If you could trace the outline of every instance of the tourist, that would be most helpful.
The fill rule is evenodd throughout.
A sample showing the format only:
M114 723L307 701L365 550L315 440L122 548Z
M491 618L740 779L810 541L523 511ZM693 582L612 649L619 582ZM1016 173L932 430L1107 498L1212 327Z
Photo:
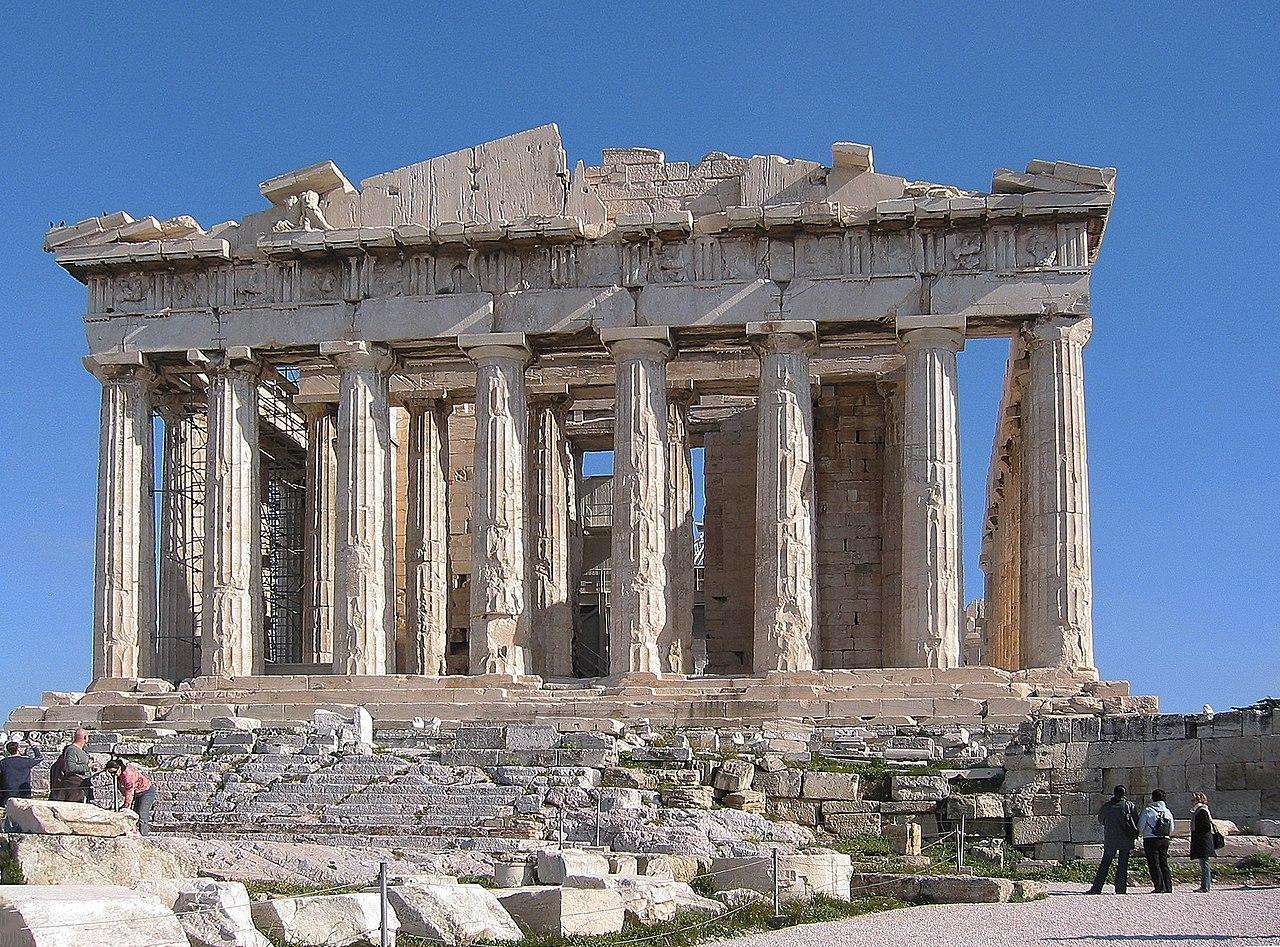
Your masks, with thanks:
M50 800L85 803L93 800L92 774L98 770L97 764L93 763L87 751L88 731L82 728L75 731L72 743L65 747L51 768L50 777Z
M31 771L42 762L43 757L40 747L30 740L24 753L18 741L7 742L5 759L0 760L0 807L12 798L32 798ZM16 827L5 814L4 828L6 832L16 831Z
M119 809L132 809L138 816L138 825L139 833L144 836L149 834L151 812L156 796L156 791L151 779L142 769L119 758L113 758L106 765L106 771L114 776L122 797Z
M1128 861L1138 834L1135 807L1126 797L1126 787L1116 786L1112 797L1102 806L1096 820L1104 826L1104 849L1102 861L1088 894L1102 894L1113 859L1117 861L1114 884L1116 893L1125 894L1127 890L1127 879Z
M1138 828L1153 885L1153 893L1173 893L1172 880L1168 859L1168 855L1174 828L1173 813L1167 808L1164 790L1156 789L1151 794L1151 803L1143 809L1138 821Z
M1201 893L1209 893L1211 889L1212 874L1211 859L1219 848L1223 847L1225 840L1214 824L1208 804L1207 794L1197 791L1191 796L1194 803L1190 836L1190 858L1199 862L1201 877L1200 887L1196 890Z

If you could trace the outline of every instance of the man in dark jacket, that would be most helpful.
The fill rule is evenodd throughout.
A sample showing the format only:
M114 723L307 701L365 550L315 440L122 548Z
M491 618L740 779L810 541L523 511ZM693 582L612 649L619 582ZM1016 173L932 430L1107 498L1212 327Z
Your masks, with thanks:
M1102 806L1097 818L1104 829L1104 849L1103 858L1088 894L1101 894L1113 860L1116 860L1115 890L1119 895L1127 892L1127 871L1129 857L1134 847L1134 840L1137 835L1136 818L1136 807L1126 797L1126 787L1118 786L1114 788L1113 797Z
M32 798L31 771L42 762L43 757L39 746L33 742L29 743L25 754L18 742L9 742L6 746L6 755L0 762L0 808L11 798ZM14 826L6 816L4 822L6 831L15 831Z

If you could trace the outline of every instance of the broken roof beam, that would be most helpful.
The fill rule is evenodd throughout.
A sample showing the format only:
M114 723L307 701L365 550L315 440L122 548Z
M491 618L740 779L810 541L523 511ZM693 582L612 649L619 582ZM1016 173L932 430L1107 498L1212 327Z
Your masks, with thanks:
M336 191L346 194L355 194L355 189L332 160L327 160L301 169L278 175L260 183L259 188L262 195L275 206L284 206L290 198L310 190L323 197Z

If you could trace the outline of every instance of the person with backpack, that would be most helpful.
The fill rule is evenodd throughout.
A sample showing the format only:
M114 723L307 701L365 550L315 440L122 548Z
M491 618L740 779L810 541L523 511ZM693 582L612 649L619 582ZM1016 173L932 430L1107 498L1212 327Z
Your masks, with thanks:
M1136 819L1136 806L1126 798L1127 794L1125 786L1115 786L1112 798L1103 804L1097 818L1104 830L1104 848L1102 860L1088 894L1101 895L1113 860L1117 861L1114 885L1117 894L1127 894L1127 879L1128 861L1138 834Z
M92 777L99 767L91 759L87 751L88 731L82 728L75 730L72 743L66 746L51 768L49 800L85 803L93 801Z
M1143 809L1138 821L1138 827L1153 886L1153 893L1173 893L1172 878L1168 860L1168 854L1174 830L1174 818L1165 801L1167 796L1162 789L1156 789L1151 794L1151 803Z
M1224 847L1225 839L1215 826L1209 809L1207 795L1201 791L1192 794L1193 804L1190 838L1190 858L1199 862L1201 877L1200 887L1196 891L1200 893L1210 893L1212 877L1211 859L1219 848Z

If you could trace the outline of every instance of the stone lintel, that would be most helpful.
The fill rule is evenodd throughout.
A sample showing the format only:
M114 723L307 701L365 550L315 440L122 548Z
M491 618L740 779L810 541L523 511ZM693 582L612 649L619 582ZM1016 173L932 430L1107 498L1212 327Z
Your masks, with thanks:
M749 322L746 326L746 333L749 337L754 336L780 334L804 336L817 339L817 326L815 320L778 320L780 321L756 322Z
M260 183L259 187L260 193L273 204L279 206L285 204L289 198L305 191L313 191L323 196L333 191L340 191L347 194L355 193L355 189L332 160L322 162L297 170L278 175Z
M895 326L897 333L900 337L910 331L921 329L948 329L958 331L963 335L966 331L967 319L965 313L929 313L916 315L898 315L895 319Z

